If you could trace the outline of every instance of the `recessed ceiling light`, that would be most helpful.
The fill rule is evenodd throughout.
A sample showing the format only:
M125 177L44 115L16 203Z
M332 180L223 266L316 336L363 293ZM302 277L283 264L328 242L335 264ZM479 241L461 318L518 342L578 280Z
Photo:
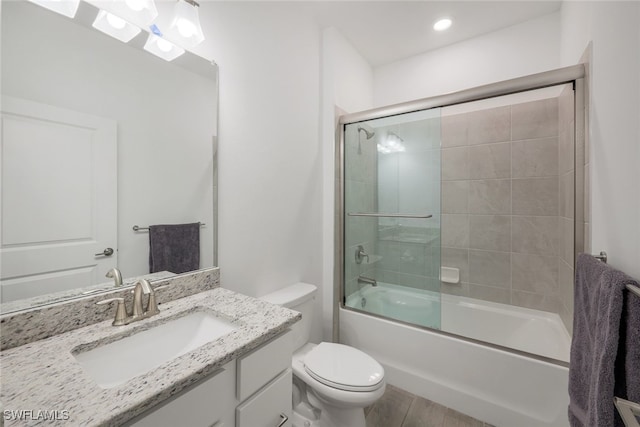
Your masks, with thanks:
M438 20L433 26L434 31L443 31L449 28L452 24L452 20L448 18Z

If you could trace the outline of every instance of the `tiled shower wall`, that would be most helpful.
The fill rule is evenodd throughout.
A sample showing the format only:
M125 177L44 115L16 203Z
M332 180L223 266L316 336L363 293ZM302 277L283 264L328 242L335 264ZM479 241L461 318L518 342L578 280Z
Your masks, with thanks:
M431 214L432 218L422 219L403 219L381 218L379 222L377 245L375 249L380 258L375 265L375 277L380 281L418 289L439 292L440 250L441 241L440 237L441 167L440 155L441 125L440 115L433 112L422 118L386 128L402 137L405 151L393 153L378 153L377 160L377 210L381 212L391 212L415 214ZM384 130L380 129L379 134L384 136Z
M460 268L461 284L442 284L442 292L559 313L561 301L559 286L559 259L563 258L564 246L559 236L563 214L569 219L567 199L559 200L566 192L566 166L560 163L560 153L565 153L561 124L559 98L551 98L542 100L448 116L445 109L442 119L442 266Z

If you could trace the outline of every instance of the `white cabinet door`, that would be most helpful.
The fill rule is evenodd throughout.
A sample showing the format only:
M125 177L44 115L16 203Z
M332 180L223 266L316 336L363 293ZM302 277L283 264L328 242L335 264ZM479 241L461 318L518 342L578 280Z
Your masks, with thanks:
M117 265L117 125L115 121L21 99L3 96L1 121L1 208L2 216L0 257L2 262L0 276L3 302L81 287L107 281L104 276L109 269ZM111 256L99 255L108 247L114 250Z
M237 407L236 412L236 427L291 427L292 403L292 369L288 369L246 401Z
M291 366L291 361L293 350L293 333L289 331L266 343L249 353L239 358L237 363L238 375L237 390L238 400L243 401L286 369Z
M178 426L199 427L233 427L234 423L235 393L235 360L225 365L221 370L175 396L169 399L126 424L129 427L174 427Z

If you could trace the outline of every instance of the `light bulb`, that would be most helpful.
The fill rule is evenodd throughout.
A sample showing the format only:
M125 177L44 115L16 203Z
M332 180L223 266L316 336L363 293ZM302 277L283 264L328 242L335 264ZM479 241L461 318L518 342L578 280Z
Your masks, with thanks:
M196 29L195 25L191 22L185 19L180 19L176 22L176 26L178 30L178 31L183 37L187 38L191 37L196 33Z
M160 50L164 52L170 52L173 46L171 43L163 39L159 38L157 40L157 45Z
M198 14L198 4L192 0L178 0L174 8L174 17L167 32L167 37L178 42L181 46L188 47L192 47L202 42L204 38Z
M124 28L126 24L126 21L112 14L108 13L107 12L106 18L107 22L114 28L119 30Z

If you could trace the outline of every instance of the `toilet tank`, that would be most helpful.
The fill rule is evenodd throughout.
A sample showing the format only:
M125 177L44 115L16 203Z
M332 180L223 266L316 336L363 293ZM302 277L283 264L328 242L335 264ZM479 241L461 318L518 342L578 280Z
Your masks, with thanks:
M297 311L302 313L302 319L292 326L294 344L294 348L298 349L309 342L314 309L315 299L317 291L317 287L313 285L305 283L296 283L261 297L259 299Z

